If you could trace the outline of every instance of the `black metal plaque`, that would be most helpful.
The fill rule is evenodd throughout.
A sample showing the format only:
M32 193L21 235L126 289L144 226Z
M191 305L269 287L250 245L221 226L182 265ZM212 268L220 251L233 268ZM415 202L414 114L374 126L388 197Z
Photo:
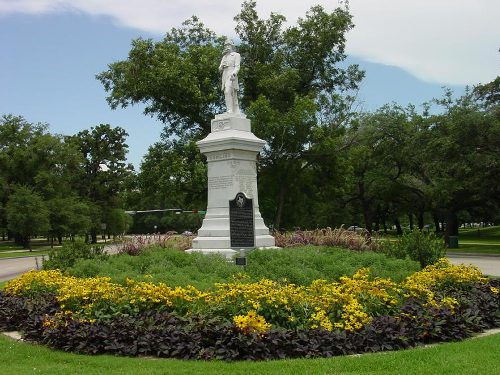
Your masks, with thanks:
M236 194L235 199L229 201L230 236L231 247L236 248L246 248L255 246L255 236L253 210L253 200L246 197L245 194L240 192Z

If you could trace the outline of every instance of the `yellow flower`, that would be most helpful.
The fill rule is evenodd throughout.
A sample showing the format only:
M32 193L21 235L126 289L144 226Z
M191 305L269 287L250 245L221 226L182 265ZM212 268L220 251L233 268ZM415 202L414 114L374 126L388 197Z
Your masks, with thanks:
M247 333L254 332L259 334L263 334L271 329L271 324L267 323L264 317L259 315L254 311L250 311L245 315L238 315L233 317L233 322L236 328L242 332Z

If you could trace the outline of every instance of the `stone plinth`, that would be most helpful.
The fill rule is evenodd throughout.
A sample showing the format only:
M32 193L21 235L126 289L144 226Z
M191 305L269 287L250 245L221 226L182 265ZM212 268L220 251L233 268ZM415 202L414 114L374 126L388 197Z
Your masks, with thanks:
M251 132L250 121L242 114L226 114L217 115L211 123L211 133L204 139L196 143L200 150L207 158L208 168L208 197L207 212L197 236L193 241L192 248L187 252L198 251L205 253L221 253L230 257L241 249L231 249L229 204L229 200L233 200L237 193L243 192L246 197L252 199L254 216L255 248L275 247L275 242L268 229L265 225L259 210L256 165L256 157L266 142L258 138Z

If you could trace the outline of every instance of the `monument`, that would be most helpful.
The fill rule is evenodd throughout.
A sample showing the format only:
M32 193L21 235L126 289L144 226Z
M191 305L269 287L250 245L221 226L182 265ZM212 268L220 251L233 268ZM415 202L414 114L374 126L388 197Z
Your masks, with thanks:
M223 56L219 68L222 74L221 88L224 92L226 112L215 116L211 123L211 133L197 144L200 150L207 157L208 171L208 199L206 216L189 252L197 251L205 253L221 253L230 258L241 249L274 247L276 242L265 225L259 210L257 184L256 161L257 154L261 151L265 143L251 132L251 123L240 110L238 102L238 73L240 69L240 56L234 49L233 44L228 38L225 43Z

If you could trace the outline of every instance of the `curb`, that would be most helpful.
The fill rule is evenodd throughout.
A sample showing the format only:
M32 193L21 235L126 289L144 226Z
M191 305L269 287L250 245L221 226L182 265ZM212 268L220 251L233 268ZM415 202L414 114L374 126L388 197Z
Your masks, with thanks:
M445 256L448 257L458 258L461 257L487 257L496 258L500 257L500 254L477 253L469 253L463 252L465 253L459 252L446 252Z

